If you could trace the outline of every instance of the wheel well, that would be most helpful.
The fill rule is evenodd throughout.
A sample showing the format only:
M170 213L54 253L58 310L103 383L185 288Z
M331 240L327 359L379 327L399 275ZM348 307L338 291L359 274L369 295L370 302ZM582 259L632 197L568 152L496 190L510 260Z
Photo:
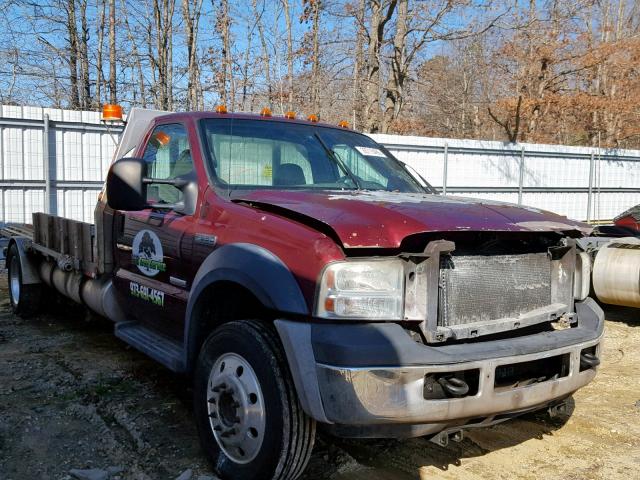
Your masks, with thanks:
M189 364L193 367L196 358L205 340L214 329L223 324L235 320L258 319L269 321L273 320L274 316L258 299L252 292L240 284L229 281L219 281L208 286L201 292L193 310L188 334L190 338L189 347Z

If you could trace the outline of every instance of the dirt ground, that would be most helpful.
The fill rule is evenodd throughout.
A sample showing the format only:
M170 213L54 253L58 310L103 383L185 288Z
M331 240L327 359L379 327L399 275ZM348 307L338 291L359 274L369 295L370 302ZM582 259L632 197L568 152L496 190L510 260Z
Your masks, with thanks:
M69 479L69 469L121 467L123 472L110 478L133 479L172 479L191 468L194 478L212 474L198 446L187 382L114 338L110 323L88 319L83 310L63 305L49 305L47 314L26 322L9 313L5 273L0 271L0 480L42 479ZM575 394L575 408L570 416L552 420L544 414L531 415L494 427L472 432L460 443L441 448L422 438L404 441L383 440L345 441L320 435L305 479L362 480L441 479L637 479L640 468L640 312L627 309L607 309L607 324L602 367L595 382Z

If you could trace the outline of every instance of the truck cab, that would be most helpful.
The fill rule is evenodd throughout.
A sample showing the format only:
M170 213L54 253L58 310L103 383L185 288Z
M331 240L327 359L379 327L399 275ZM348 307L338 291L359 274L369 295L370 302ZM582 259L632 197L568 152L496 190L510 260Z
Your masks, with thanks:
M221 478L296 478L303 472L313 446L317 423L336 435L348 437L430 437L443 446L449 438L460 439L465 428L489 425L532 410L561 408L565 399L595 377L604 322L602 310L588 297L590 260L575 243L590 227L544 211L495 202L439 195L430 185L371 138L346 128L292 118L219 112L131 115L96 209L92 262L76 261L65 274L78 279L78 299L114 321L117 336L173 370L193 376L194 402L201 444ZM59 280L60 260L36 233L32 242L15 240L9 252L10 277L20 283L24 270L34 281L13 292L12 303L19 311L20 295L43 282L69 296L69 281Z

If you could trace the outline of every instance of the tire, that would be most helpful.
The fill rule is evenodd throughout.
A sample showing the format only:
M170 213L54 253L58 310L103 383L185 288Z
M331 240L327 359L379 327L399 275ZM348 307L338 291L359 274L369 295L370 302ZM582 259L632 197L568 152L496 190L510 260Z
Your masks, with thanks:
M217 328L205 341L199 356L194 379L194 407L201 444L215 471L223 480L294 480L302 474L310 457L315 439L316 423L301 409L279 339L271 328L257 321L234 321Z
M40 311L43 288L41 284L24 284L23 281L22 269L18 250L15 244L12 244L7 253L6 263L8 270L8 282L10 303L13 313L23 318L28 318L34 316Z

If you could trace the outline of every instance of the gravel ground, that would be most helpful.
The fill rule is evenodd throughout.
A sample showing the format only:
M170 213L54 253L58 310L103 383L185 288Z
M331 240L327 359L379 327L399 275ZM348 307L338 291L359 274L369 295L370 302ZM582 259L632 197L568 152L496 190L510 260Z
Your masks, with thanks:
M71 479L84 474L71 469L91 470L96 479L190 479L211 479L213 475L198 446L187 382L116 339L108 322L90 317L82 309L63 304L51 304L46 314L26 322L10 314L5 273L0 271L0 479ZM529 415L498 426L469 433L462 442L442 449L424 439L348 441L319 436L305 479L359 480L444 479L625 479L635 477L640 464L640 313L634 309L608 309L603 364L595 382L575 394L575 408L570 416L552 420L544 414Z

